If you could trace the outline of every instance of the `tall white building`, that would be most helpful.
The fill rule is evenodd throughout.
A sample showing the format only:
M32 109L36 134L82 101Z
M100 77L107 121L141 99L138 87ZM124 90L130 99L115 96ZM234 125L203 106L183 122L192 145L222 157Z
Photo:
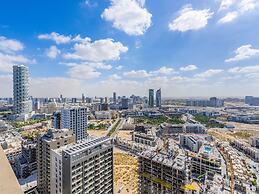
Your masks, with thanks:
M32 110L32 103L30 99L29 98L29 70L27 66L23 65L14 65L13 68L13 86L14 110L14 114L27 114L31 112Z
M74 133L76 137L76 141L80 141L84 139L85 139L86 135L87 123L87 108L85 107L69 107L71 108L66 108L61 111L61 128L65 128L70 129Z
M109 194L114 193L113 188L113 147L111 143L111 139L104 137L99 138L88 138L80 143L67 145L57 149L51 150L51 164L50 166L51 172L50 176L51 182L50 181L51 194L72 194L76 193L95 194Z

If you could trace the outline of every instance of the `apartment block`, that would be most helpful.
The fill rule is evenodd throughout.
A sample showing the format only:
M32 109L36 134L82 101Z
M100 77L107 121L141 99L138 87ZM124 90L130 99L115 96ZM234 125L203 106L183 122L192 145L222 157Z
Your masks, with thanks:
M87 120L87 108L85 107L69 107L71 108L66 108L61 111L61 128L65 128L69 129L74 133L76 137L76 141L80 141L86 138Z
M198 176L201 175L206 175L206 173L211 172L221 174L221 165L222 159L219 152L218 152L216 148L206 144L204 144L200 149L198 153L189 153L189 155L191 158L191 170L193 174Z
M154 128L144 128L143 131L134 131L132 134L132 141L136 142L137 143L148 145L153 147L156 146L158 137L157 139L155 132L156 129Z
M193 135L185 135L181 134L180 137L180 145L186 147L192 151L195 152L199 152L199 150L203 143L203 140L197 136Z
M20 177L25 178L31 175L31 173L37 170L36 153L36 144L32 142L23 142L22 145L22 151L20 156L15 159L15 163L16 171L17 176Z
M165 151L167 152L161 151L159 152L155 150L146 150L139 155L139 194L158 194L162 193L171 194L179 193L180 194L185 192L184 189L187 180L186 159L185 155L180 149L178 153L174 153L170 151Z
M51 151L51 194L112 194L113 192L113 148L111 143L111 139L106 137L96 138L89 137L80 143L68 145Z
M50 194L51 189L50 182L51 167L50 169L51 162L51 159L50 154L52 149L56 149L68 144L75 143L75 137L71 131L67 129L49 129L47 133L43 133L38 135L37 146L37 164L38 178L37 176L38 192L41 194Z

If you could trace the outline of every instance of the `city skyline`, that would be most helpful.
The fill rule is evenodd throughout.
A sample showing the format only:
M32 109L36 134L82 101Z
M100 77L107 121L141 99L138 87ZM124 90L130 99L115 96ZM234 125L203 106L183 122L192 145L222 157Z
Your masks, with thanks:
M12 97L12 66L16 64L28 65L30 72L30 94L34 97L57 97L61 94L67 97L79 97L84 93L88 96L112 96L113 91L122 96L128 96L132 94L147 96L149 88L161 88L163 92L163 97L187 97L228 96L232 97L250 95L258 96L259 79L259 41L257 37L259 30L256 19L259 15L259 4L256 0L244 1L233 1L219 0L199 2L188 1L174 2L166 0L158 4L153 0L128 0L120 1L116 0L98 1L93 0L66 2L61 5L57 2L30 3L30 10L26 9L28 5L15 0L3 3L0 9L0 92L1 97ZM127 18L127 14L137 16ZM121 12L124 8L127 7L127 11Z

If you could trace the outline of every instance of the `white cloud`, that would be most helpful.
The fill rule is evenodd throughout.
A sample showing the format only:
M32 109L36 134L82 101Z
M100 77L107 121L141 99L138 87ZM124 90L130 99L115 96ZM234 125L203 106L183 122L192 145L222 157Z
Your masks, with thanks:
M152 77L147 80L147 82L155 83L153 82L155 82L159 84L160 86L168 82L169 81L168 77L164 76L154 76L156 77Z
M241 0L239 4L238 3L238 7L241 13L242 13L254 10L258 8L259 8L259 1L257 0Z
M58 56L61 52L54 44L53 47L52 45L49 49L48 48L46 53L48 57L53 59L57 57L57 54Z
M175 76L171 78L171 81L176 82L181 82L189 80L188 79L188 78L181 76Z
M206 71L195 75L194 77L196 78L203 79L209 78L217 75L223 72L223 70L219 69L210 69Z
M142 0L111 0L111 6L105 9L101 16L103 18L108 21L114 22L113 23L113 27L117 28L117 29L121 30L130 35L143 35L146 31L151 25L151 19L152 15L153 14L149 13L147 9L143 7L145 2Z
M0 52L0 72L10 72L8 73L12 72L12 66L16 64L31 64L36 62L33 60L31 60L27 58L22 55L13 55L5 54Z
M89 65L90 66L97 69L108 70L112 69L112 66L108 64L100 63L101 62L97 63L88 63Z
M116 70L120 70L124 67L121 65L120 65L116 67Z
M259 73L259 65L255 65L257 66L253 66L239 67L235 67L228 70L229 73L240 74L248 74L255 73Z
M145 70L131 70L133 71L125 72L122 74L126 77L133 78L144 78L149 77L152 75Z
M76 59L88 61L93 61L98 62L102 61L115 60L121 59L120 58L121 53L124 53L128 51L127 47L123 46L123 44L119 42L116 42L112 39L102 39L92 42L88 41L84 41L80 43L76 43L74 46L74 52L72 53L68 53L64 55L64 58L69 59Z
M249 44L250 45L244 45L236 49L235 53L236 55L232 58L226 59L225 62L232 62L239 61L251 58L251 57L259 55L259 49L255 49L251 47L253 46Z
M220 23L222 24L231 22L237 18L238 16L238 12L234 11L232 12L230 12L228 13L217 22Z
M179 15L178 17L169 23L169 30L174 31L178 31L183 32L191 30L198 30L205 27L208 23L208 20L212 17L214 13L209 11L211 10L210 9L196 10L193 9L191 5L187 5L189 6L185 6L181 11L180 9Z
M113 74L109 76L108 79L111 80L120 80L121 78L122 77L116 74Z
M68 75L73 78L82 79L87 79L85 80L89 79L98 78L101 74L100 72L96 71L96 69L88 65L78 65L70 67L68 71Z
M2 51L8 53L12 53L18 51L20 51L24 49L24 45L19 41L12 39L7 39L6 37L2 36L0 36L0 51Z
M183 71L193 71L199 68L195 65L188 65L184 67L181 67L180 70Z
M236 0L222 0L220 6L219 10L221 11L222 10L228 9L230 7L235 4Z
M112 69L112 66L111 65L100 62L89 62L73 63L65 63L63 62L59 64L61 64L67 65L67 66L71 67L79 65L79 66L81 65L85 66L89 66L95 69L108 70Z
M229 12L217 22L221 23L228 23L232 21L246 13L253 11L259 8L259 1L257 0L222 0L221 5L219 11L224 10L228 10ZM231 6L231 10L230 8Z
M136 2L138 2L141 7L144 7L145 3L145 0L136 0Z
M49 34L42 34L38 35L38 38L44 40L51 40L56 42L56 44L63 44L71 42L72 38L73 37L69 36L62 35L56 32L53 32Z
M167 75L172 73L174 70L175 69L168 67L164 66L155 71L151 72L153 74L163 74Z
M93 0L85 0L85 5L90 8L97 7L98 5L98 3L96 2L93 1L95 0L91 1Z

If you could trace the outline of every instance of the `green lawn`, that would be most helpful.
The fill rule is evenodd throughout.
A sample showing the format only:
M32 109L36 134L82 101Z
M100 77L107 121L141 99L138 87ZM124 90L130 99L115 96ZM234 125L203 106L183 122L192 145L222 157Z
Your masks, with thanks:
M201 115L196 115L195 114L194 119L202 124L204 124L209 128L224 128L225 125L221 123L216 123L212 122L211 118L212 119L216 119L214 117L210 117Z
M183 122L180 117L176 117L176 116L169 118L168 118L164 116L159 116L161 117L149 118L151 117L136 118L135 121L136 124L146 124L155 125L159 125L163 123L178 124L184 124L184 120Z
M47 119L34 119L36 120L21 121L15 121L11 123L12 126L16 128L20 128L28 125L31 125L45 121L49 120Z

